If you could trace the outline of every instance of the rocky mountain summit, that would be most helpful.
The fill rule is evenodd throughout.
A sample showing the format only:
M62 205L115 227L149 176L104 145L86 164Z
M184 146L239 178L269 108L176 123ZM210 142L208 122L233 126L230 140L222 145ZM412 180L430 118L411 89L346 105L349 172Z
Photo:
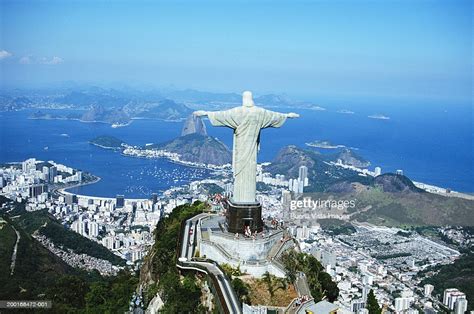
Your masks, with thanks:
M181 136L185 136L191 134L198 134L206 136L207 134L206 126L205 125L201 118L194 115L190 115L185 122L181 133Z

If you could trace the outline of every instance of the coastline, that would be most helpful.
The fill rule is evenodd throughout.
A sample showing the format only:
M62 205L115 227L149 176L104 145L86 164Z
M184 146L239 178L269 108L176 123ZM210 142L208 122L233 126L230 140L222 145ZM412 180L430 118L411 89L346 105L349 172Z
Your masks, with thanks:
M122 147L111 147L105 146L89 141L89 145L90 144L103 149L106 149L114 151L118 151L122 149Z
M137 117L131 117L129 122L123 123L110 122L98 120L87 121L89 120L83 120L79 118L56 117L34 117L28 116L27 119L32 120L51 120L74 121L78 121L84 123L98 123L109 124L113 128L117 128L124 127L128 126L132 124L134 120L155 120L159 121L177 123L182 122L186 120L186 118L170 119L157 118ZM49 109L48 107L43 109ZM68 109L70 108L65 108ZM57 109L60 110L62 109Z
M193 168L203 169L216 171L219 170L225 170L229 167L220 166L216 165L209 165L195 163L172 158L173 157L163 156L151 157L145 156L141 156L130 154L126 154L122 152L120 154L125 157L135 158L146 159L165 159L172 163ZM172 152L167 152L170 153Z
M84 123L98 123L107 124L114 128L129 126L133 121L130 121L124 124L118 123L113 123L104 121L96 120L89 121L80 119L78 118L56 117L27 117L27 119L32 120L51 120L72 121L78 121Z
M66 190L82 186L84 186L97 183L97 181L98 183L101 179L102 178L95 175L92 175L96 178L94 180L82 183L78 183L67 187L55 189L53 191L57 192L61 194L75 194L68 191Z

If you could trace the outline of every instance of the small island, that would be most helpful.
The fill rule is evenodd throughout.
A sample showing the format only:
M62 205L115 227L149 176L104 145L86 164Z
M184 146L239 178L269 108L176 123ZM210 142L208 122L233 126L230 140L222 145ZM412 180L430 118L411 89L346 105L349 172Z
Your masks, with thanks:
M390 118L390 117L380 114L373 114L375 115L370 115L367 117L374 119L385 120L389 120Z
M316 141L305 143L308 146L318 148L329 149L333 149L344 148L347 146L343 145L335 145L328 141L316 140Z
M337 113L348 114L354 114L355 112L345 109L340 109L342 110L338 110Z
M90 144L106 149L119 150L123 149L123 147L125 143L121 140L115 137L111 136L99 136L89 141Z

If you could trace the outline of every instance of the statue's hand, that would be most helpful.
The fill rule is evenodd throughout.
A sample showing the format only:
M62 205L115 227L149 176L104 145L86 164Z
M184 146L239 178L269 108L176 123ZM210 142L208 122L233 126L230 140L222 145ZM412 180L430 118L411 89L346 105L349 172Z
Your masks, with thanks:
M193 112L193 116L194 115L198 117L205 116L207 115L207 112L205 111L200 110L198 111Z
M300 117L300 115L296 113L288 113L287 116L289 118L296 118Z

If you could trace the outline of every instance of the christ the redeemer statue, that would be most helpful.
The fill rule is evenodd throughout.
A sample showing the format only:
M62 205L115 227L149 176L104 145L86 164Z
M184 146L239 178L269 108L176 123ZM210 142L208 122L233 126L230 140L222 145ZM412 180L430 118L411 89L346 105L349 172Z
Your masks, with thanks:
M243 94L243 105L228 110L211 112L205 111L197 111L193 113L197 116L207 116L213 126L224 126L234 129L233 146L233 161L234 188L232 202L239 204L249 204L256 203L256 177L257 153L259 149L260 135L261 129L272 127L278 128L282 126L287 118L296 118L300 116L295 113L281 113L270 111L254 105L251 92L245 91Z

